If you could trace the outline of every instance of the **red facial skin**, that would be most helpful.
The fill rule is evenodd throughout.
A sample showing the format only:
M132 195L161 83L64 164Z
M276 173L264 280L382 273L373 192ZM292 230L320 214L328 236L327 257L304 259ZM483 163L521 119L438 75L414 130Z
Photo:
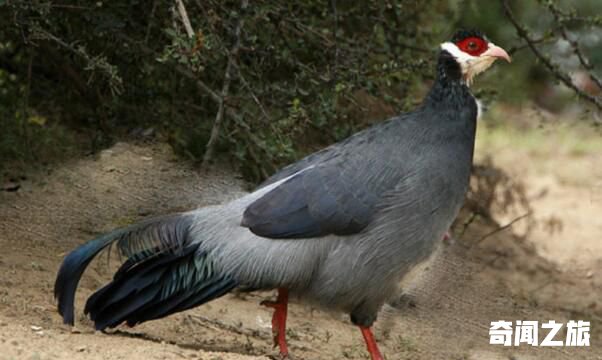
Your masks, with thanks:
M460 50L473 56L478 56L485 52L488 48L488 44L484 39L477 37L468 37L456 43L456 44Z

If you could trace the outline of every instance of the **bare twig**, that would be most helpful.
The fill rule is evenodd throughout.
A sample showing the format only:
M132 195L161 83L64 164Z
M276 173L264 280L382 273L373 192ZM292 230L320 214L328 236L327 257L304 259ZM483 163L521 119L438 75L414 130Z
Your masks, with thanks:
M240 114L235 111L232 107L224 107L225 114L235 122L244 132L247 139L263 152L261 157L254 152L250 147L249 154L253 160L258 164L266 165L266 163L271 164L272 159L269 152L265 148L260 139L251 130ZM219 104L222 100L222 96L208 85L197 77L192 71L179 64L172 64L175 71L179 74L193 81L199 90L207 95L215 102ZM143 53L148 56L157 57L156 53L146 45L127 36L122 33L116 33L115 36L121 40L137 47ZM260 171L265 179L268 175L264 166L260 166Z
M511 9L508 0L502 0L502 4L506 15L515 28L519 37L526 41L528 46L534 54L541 62L554 76L577 94L581 98L592 103L600 110L602 110L602 100L585 92L578 88L569 75L560 70L558 66L552 62L552 60L538 49L534 41L530 36L528 31L525 26L518 22Z
M90 70L99 69L107 77L110 88L111 91L117 94L121 93L123 87L122 80L118 75L116 67L107 62L105 58L101 56L93 56L89 55L84 47L77 47L73 44L69 44L51 33L41 28L37 28L36 31L38 36L42 39L50 40L82 58L88 63L86 70Z
M185 320L198 325L211 328L216 328L238 334L243 335L250 336L262 339L268 339L270 336L268 330L257 330L246 328L236 325L227 323L221 320L217 319L212 319L204 316L198 315L186 315Z
M178 11L179 14L185 29L188 36L190 38L194 37L194 32L191 25L185 6L182 0L176 0L177 7Z
M238 78L241 82L244 87L248 90L251 97L257 105L262 113L266 121L271 122L270 116L268 114L265 108L261 102L244 76L239 66L235 63L234 65L236 66Z
M217 140L218 139L223 119L225 103L225 99L224 98L228 96L231 79L232 60L229 60L226 68L224 80L221 93L222 95L218 103L218 108L211 132L210 138L206 145L206 149L203 158L202 167L206 167L210 161L213 155L213 149Z
M29 113L29 102L31 90L32 70L34 55L31 55L28 62L27 79L22 110L26 120ZM33 158L35 156L31 144L31 139L30 132L27 128L27 121L22 121L22 130L24 135L24 139L27 144L28 153L29 157Z
M571 46L575 55L577 56L582 67L587 71L590 78L598 87L598 88L602 89L602 82L600 78L596 76L592 70L594 68L592 64L583 52L578 41L570 38L568 34L568 29L563 20L567 15L562 12L553 2L548 2L548 8L554 17L554 19L560 24L560 33L564 40L568 42Z
M512 55L521 50L529 48L529 44L523 44L519 45L513 46L508 49L508 54ZM542 44L551 41L553 38L550 36L541 36L543 37L537 39L533 39L533 44Z
M331 0L331 4L333 13L334 21L334 32L333 34L335 51L333 71L333 82L336 88L336 86L338 79L337 79L339 63L339 53L338 38L337 34L338 30L338 20L337 5L336 0Z
M50 7L55 8L69 9L82 10L89 10L93 8L94 7L79 6L75 5L57 4L49 4Z
M218 93L201 80L198 79L194 73L181 65L175 63L174 70L181 75L189 79L194 81L195 84L200 91L206 93L215 102L219 104L222 98ZM240 115L231 107L225 107L225 113L235 121L245 132L253 143L262 149L265 148L261 145L261 141L252 132L249 127ZM156 57L157 55L154 51L145 45L121 33L115 35L120 39L127 42L132 45L136 46L146 55Z
M215 328L229 332L250 337L262 339L271 339L271 332L267 329L255 329L242 326L238 324L228 324L227 322L217 319L213 319L199 315L187 315L184 319L184 323L188 322L192 325L198 326L202 326L206 328ZM302 351L314 351L302 345L292 344L290 347Z
M224 113L225 103L225 99L228 95L232 76L232 72L240 46L241 40L241 31L244 24L244 11L248 5L248 0L241 0L241 11L239 14L239 18L235 30L235 43L228 55L228 62L226 68L220 99L218 103L218 111L215 118L211 132L210 138L206 145L206 149L203 158L202 167L206 167L211 160L213 154L213 150L219 136Z
M532 212L528 212L514 219L505 225L501 226L490 232L484 235L471 246L471 247L476 246L480 244L485 240L491 236L507 229L514 225L515 223L527 217L532 215Z
M153 1L146 31L144 41L145 44L148 44L148 42L150 35L151 30L153 23L154 15L156 10L157 2L159 0L153 0Z
M458 237L458 238L462 238L470 225L472 224L477 217L478 215L478 213L473 211L474 212L471 212L468 218L462 225L462 229Z
M174 64L174 70L181 75L185 77L194 81L196 86L203 92L209 95L211 99L215 102L219 103L222 98L218 93L201 80L197 78L195 74L190 70L183 66L179 64ZM116 37L133 45L138 47L145 55L156 57L158 56L153 50L144 44L137 41L122 33L115 33Z

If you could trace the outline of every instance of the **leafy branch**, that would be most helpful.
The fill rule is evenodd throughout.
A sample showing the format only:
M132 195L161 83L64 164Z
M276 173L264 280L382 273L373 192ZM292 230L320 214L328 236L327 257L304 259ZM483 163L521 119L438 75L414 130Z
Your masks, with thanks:
M578 58L580 63L584 70L587 70L590 78L601 90L602 88L602 82L600 78L593 72L594 68L591 62L583 52L579 43L577 40L574 40L569 37L568 30L566 24L566 20L572 17L565 14L550 0L547 5L549 10L553 14L554 18L560 25L560 32L564 40L568 42L572 48L573 52Z
M99 70L105 75L108 80L109 87L114 96L122 93L123 89L123 79L119 76L117 68L113 65L103 56L91 56L83 45L77 46L74 44L70 44L40 27L34 27L34 34L30 39L50 40L67 50L83 59L87 63L84 69L91 72L90 82L94 74L94 70Z
M235 43L232 49L228 54L228 60L224 76L224 79L220 99L218 103L218 111L215 118L211 132L210 138L206 145L206 150L203 157L203 167L207 166L213 155L214 147L220 134L220 130L224 115L224 109L226 105L226 98L228 97L231 80L233 75L232 73L239 50L241 42L241 31L244 24L243 14L239 14L239 19L238 19L234 35L235 37ZM248 0L241 0L241 13L244 13L248 5Z
M526 26L518 21L511 8L508 0L502 0L502 3L506 17L508 18L514 27L518 36L525 41L528 47L544 66L561 82L576 93L581 98L595 105L598 109L602 111L602 100L598 97L589 94L578 87L567 73L561 70L559 66L552 61L550 57L542 52L537 46L538 40L533 38ZM590 76L598 85L600 80L596 78L589 67L589 61L586 60L577 43L569 41L572 47L574 52L580 56L580 60L585 69L589 71ZM564 18L565 14L561 13L549 0L548 7L561 25L561 30L566 36L566 28L564 24L566 22Z

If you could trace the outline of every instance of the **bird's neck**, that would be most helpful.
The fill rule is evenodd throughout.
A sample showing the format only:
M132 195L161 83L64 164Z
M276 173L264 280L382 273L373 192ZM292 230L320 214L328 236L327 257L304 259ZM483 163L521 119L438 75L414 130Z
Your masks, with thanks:
M461 69L455 58L446 50L441 51L438 59L436 79L425 99L425 104L436 106L464 106L467 100L474 101L467 85L463 77Z

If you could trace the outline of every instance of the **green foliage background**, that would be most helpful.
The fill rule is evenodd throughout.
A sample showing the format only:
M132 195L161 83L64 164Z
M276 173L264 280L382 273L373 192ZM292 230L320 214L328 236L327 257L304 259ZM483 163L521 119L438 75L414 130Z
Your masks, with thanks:
M432 78L437 44L444 40L459 26L481 28L500 44L516 43L511 29L505 22L498 2L446 0L334 1L310 0L287 2L270 0L252 1L244 8L244 1L184 1L195 34L191 38L185 32L175 2L153 0L75 1L0 1L0 171L9 174L20 164L43 163L81 153L83 148L94 152L121 138L152 128L159 137L168 141L179 154L199 161L203 158L220 103L207 90L224 97L226 110L215 148L217 154L231 160L239 166L249 180L260 180L276 169L308 152L345 137L363 127L417 105ZM489 78L509 86L511 94L526 94L525 81L520 81L532 68L532 63L524 62L515 72L516 76ZM228 94L221 94L230 58L233 63ZM532 12L538 5L518 5Z

